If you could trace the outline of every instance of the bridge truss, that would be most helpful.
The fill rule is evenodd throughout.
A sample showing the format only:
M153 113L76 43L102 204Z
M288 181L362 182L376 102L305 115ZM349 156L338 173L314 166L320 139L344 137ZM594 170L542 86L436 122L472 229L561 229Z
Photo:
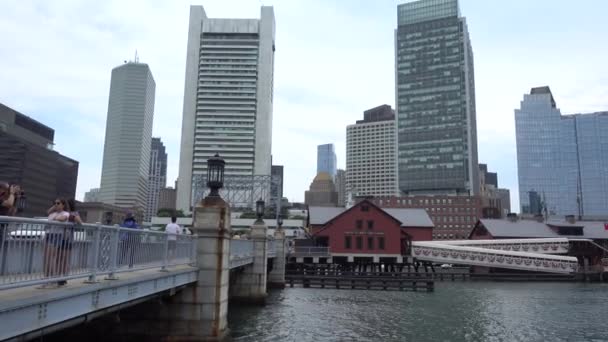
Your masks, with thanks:
M277 196L273 196L271 189L280 189L282 180L280 176L264 175L250 175L244 176L226 175L224 178L224 185L220 192L221 197L228 203L232 209L255 209L255 202L261 199L265 201L267 207L271 206L275 207L280 205L280 195L278 199L278 204L273 202L277 201ZM208 194L209 190L206 184L206 174L193 175L193 193L192 203L197 203Z

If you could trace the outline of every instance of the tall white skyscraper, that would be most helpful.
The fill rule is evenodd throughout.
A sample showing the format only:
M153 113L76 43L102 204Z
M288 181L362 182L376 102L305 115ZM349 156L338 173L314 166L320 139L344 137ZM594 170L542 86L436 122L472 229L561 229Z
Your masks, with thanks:
M396 145L395 113L389 105L381 105L364 112L364 120L360 120L355 124L347 126L346 173L346 192L354 196L391 196L398 195Z
M272 113L275 25L273 7L261 6L261 19L213 19L207 17L202 6L191 6L190 11L184 97L177 208L189 212L193 199L193 189L196 185L193 179L205 179L207 167L206 160L217 152L226 161L225 174L227 178L234 176L271 176Z
M107 120L100 191L99 198L101 202L118 206L144 210L148 193L148 178L155 95L155 83L149 65L137 61L129 62L117 67L112 70Z

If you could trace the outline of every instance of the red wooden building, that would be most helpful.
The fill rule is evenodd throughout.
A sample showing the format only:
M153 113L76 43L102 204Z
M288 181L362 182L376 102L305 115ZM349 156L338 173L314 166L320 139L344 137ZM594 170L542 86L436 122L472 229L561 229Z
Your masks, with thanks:
M399 257L405 255L409 252L409 242L414 241L432 240L433 224L429 217L424 209L406 209L396 208L384 209L365 199L351 208L319 207L309 207L309 225L313 236L318 246L328 246L332 257L341 256L360 256L391 257Z

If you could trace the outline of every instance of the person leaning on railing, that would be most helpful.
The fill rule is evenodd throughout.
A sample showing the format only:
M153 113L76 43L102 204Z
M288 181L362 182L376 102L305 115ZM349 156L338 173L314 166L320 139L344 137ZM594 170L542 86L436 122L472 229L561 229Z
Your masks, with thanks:
M44 258L44 273L45 277L55 277L61 275L65 267L64 265L67 260L66 255L71 247L71 241L66 234L66 227L63 225L58 225L50 223L45 227ZM48 211L48 221L53 222L68 222L70 215L68 211L69 207L66 200L62 198L57 198L53 205ZM55 283L46 283L43 287L61 286L67 284L66 280Z

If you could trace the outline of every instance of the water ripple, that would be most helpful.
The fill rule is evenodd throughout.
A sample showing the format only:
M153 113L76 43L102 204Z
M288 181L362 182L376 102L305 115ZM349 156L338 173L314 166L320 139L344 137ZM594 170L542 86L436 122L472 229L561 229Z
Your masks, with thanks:
M605 327L605 305L608 301L608 286L601 284L553 283L462 283L438 283L434 293L418 292L376 291L291 288L270 293L267 306L261 307L231 307L229 321L234 341L287 341L310 342L333 341L380 341L384 342L401 341L487 341L491 342L514 341L550 341L554 342L571 341L608 341L608 331Z

